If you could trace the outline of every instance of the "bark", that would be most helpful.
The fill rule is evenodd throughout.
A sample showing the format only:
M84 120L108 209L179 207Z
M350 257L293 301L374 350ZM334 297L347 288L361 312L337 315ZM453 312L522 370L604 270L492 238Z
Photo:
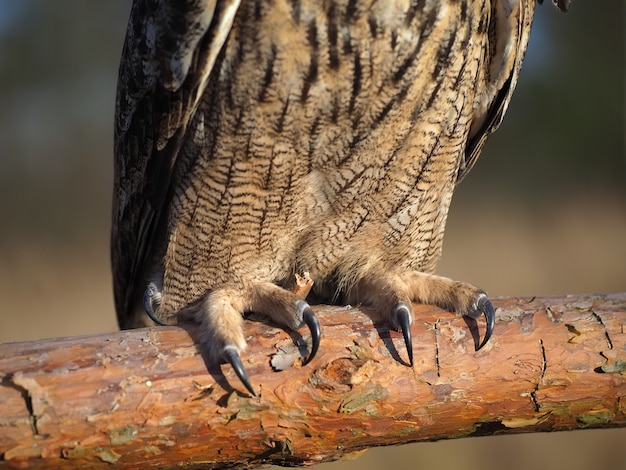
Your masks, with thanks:
M483 350L474 352L485 322L464 319L430 306L416 305L413 328L415 365L411 368L403 364L407 357L401 334L387 330L376 313L365 309L322 306L315 308L324 332L318 356L304 368L299 365L307 350L299 335L253 320L245 323L249 346L242 358L258 396L249 396L228 365L208 365L195 341L196 331L193 326L158 328L0 345L0 467L33 468L159 467L191 466L205 468L271 463L293 465L330 461L374 446L458 437L596 427L626 426L626 293L615 295L496 299L497 316L495 334Z

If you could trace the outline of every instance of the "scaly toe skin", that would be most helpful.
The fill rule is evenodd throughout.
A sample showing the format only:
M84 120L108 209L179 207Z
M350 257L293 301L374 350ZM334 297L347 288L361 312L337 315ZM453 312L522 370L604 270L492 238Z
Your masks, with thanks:
M479 295L476 303L476 307L472 311L468 313L468 316L475 318L479 317L480 315L484 315L486 320L486 330L484 339L477 348L477 351L484 347L490 338L494 329L495 323L495 311L491 302L485 293Z
M303 360L302 365L308 364L315 356L319 347L321 335L321 328L318 320L311 308L305 301L299 301L297 304L297 310L301 311L302 318L303 322L307 325L311 333L312 344L311 345L311 351L307 359Z
M399 325L403 335L409 359L410 366L413 366L413 351L412 344L411 321L411 313L409 307L405 302L399 302L394 309L394 316L395 322Z
M224 348L222 353L224 358L230 363L242 383L246 388L252 396L257 396L253 389L247 374L243 366L239 352L237 348L233 345L226 345Z

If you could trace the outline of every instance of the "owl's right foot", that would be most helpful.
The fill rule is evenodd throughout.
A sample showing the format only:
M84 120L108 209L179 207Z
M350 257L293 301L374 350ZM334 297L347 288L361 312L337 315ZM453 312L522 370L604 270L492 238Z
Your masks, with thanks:
M242 289L220 288L211 292L198 304L179 313L182 318L190 319L200 324L200 342L208 348L211 359L229 362L242 383L252 396L256 395L242 362L241 353L247 348L243 333L243 312L252 311L266 315L279 324L296 331L304 325L309 328L311 335L311 351L307 358L303 359L304 366L315 357L319 347L321 335L321 328L316 316L305 301L298 299L295 294L273 284L262 282L255 282ZM144 305L147 313L156 323L165 324L158 316L158 308L161 298L161 294L154 283L150 283L144 295Z

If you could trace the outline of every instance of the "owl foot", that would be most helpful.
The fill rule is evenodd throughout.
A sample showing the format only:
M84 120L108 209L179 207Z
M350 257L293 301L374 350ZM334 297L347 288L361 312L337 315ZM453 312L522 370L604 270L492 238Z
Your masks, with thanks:
M485 335L476 350L483 348L492 335L495 323L495 312L492 304L485 293L481 290L470 284L416 271L395 275L376 275L363 279L348 293L347 298L348 303L361 303L369 305L379 312L386 314L391 327L396 330L402 332L410 364L413 365L413 357L411 327L413 316L411 306L412 302L436 305L441 308L461 314L475 319L484 314L486 321Z
M179 318L191 320L200 324L200 342L209 347L209 358L228 362L233 368L238 377L250 394L256 395L242 362L241 354L247 345L243 335L243 313L250 311L265 314L280 325L296 330L305 325L309 328L311 335L311 352L301 363L307 365L315 356L319 348L321 333L320 324L309 305L291 292L270 283L255 282L242 289L234 289L224 288L213 290L198 303L184 309L178 314ZM161 306L162 294L156 284L152 282L147 286L144 295L144 305L147 315L157 324L166 325L159 313Z
M302 362L303 366L309 363L315 356L319 348L321 334L321 330L319 322L309 305L303 300L296 301L295 316L296 321L287 326L306 324L309 329L311 334L311 350L309 355ZM219 343L223 344L220 356L231 365L242 383L252 396L257 396L252 386L241 360L240 352L245 348L245 340L241 348L230 342L224 342L225 338L216 338L224 332L224 326L219 326L213 334ZM283 319L276 315L276 312L270 312L275 315L268 315L276 321ZM230 334L226 331L225 337ZM260 311L258 313L269 313ZM298 329L297 327L292 329Z
M303 301L299 301L296 309L302 311L301 315L303 321L308 327L311 333L312 343L311 351L308 357L301 362L303 366L309 363L315 356L318 350L321 336L321 329L317 318L307 303ZM238 377L251 395L256 396L256 395L242 362L239 349L230 343L223 347L222 356L226 361L230 363Z
M410 308L406 303L401 301L394 308L392 324L397 324L403 336L407 351L410 365L413 366L413 355L411 327L412 317ZM491 337L495 324L495 311L488 297L483 292L479 297L474 308L466 313L465 315L475 319L484 314L486 321L486 329L484 338L476 350L482 349Z

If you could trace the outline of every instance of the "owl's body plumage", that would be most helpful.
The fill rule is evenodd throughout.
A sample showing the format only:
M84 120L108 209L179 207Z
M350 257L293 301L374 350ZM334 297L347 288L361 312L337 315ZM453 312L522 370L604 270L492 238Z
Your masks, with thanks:
M187 316L202 324L203 339L217 358L226 350L243 351L242 312L257 311L292 329L301 327L306 306L291 291L295 273L309 272L317 294L328 300L369 304L383 313L395 329L411 322L410 302L434 303L462 314L494 316L484 292L469 284L435 276L449 204L456 184L471 168L489 133L499 125L516 83L530 31L535 0L418 0L412 1L340 0L134 1L120 71L116 117L114 217L112 247L117 313L122 328L145 325L141 302L145 291L148 310L164 322Z

